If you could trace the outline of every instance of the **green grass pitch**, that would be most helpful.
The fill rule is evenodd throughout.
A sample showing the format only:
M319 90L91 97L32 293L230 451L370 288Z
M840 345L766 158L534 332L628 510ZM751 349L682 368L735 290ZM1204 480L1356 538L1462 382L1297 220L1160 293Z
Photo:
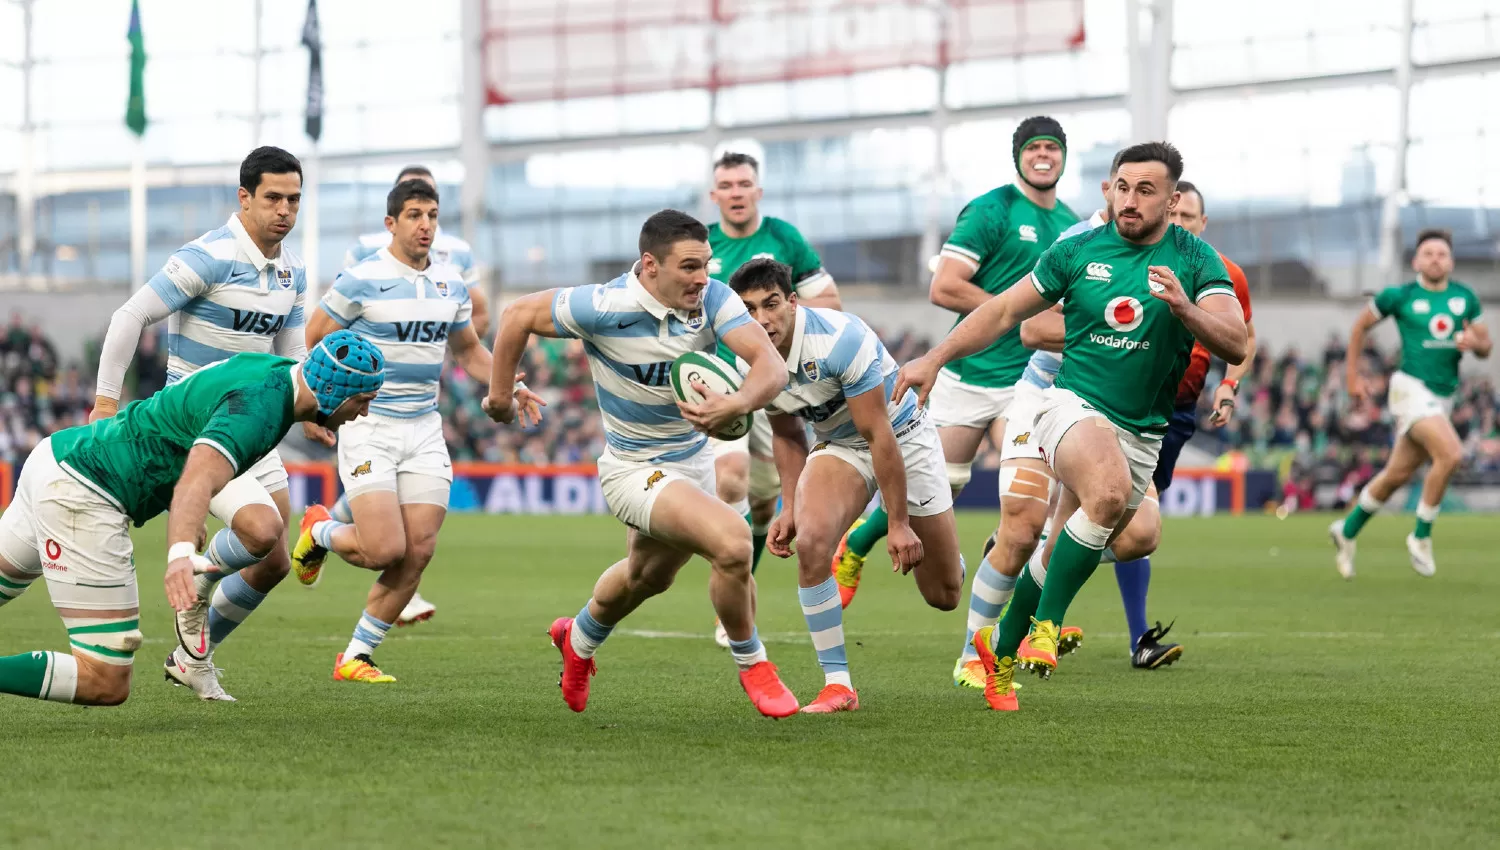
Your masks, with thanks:
M622 529L610 518L452 516L422 590L440 609L433 622L394 632L375 657L401 681L386 687L331 682L331 664L356 622L370 575L331 560L322 586L309 592L288 579L217 655L237 704L206 704L161 680L173 633L161 588L161 524L138 533L145 632L132 698L119 709L86 709L1 697L0 775L6 777L0 847L893 847L1263 848L1494 847L1500 833L1500 626L1495 614L1500 575L1493 518L1446 516L1437 525L1438 576L1423 580L1408 567L1402 542L1411 517L1377 517L1360 540L1359 579L1347 584L1335 575L1323 516L1168 520L1151 590L1152 616L1175 620L1184 660L1163 672L1131 671L1113 570L1103 565L1069 614L1087 640L1048 683L1026 676L1018 714L989 713L977 692L952 688L949 675L962 635L964 612L936 613L877 555L846 621L851 667L864 707L855 714L770 721L753 713L724 651L712 645L705 566L694 561L671 592L649 603L605 644L588 712L572 715L557 694L558 657L543 635L552 618L576 612L600 570L622 553ZM760 572L760 629L787 682L805 703L822 684L786 563L768 556ZM40 585L0 612L0 653L66 647L64 632ZM994 518L976 513L960 517L967 552L975 552Z

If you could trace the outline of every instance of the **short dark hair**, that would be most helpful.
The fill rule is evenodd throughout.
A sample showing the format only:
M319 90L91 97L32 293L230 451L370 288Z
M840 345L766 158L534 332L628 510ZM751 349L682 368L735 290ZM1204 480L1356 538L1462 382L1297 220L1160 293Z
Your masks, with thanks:
M394 218L399 217L407 201L414 200L428 200L438 204L439 198L437 190L425 181L418 179L408 179L397 184L388 192L386 209L387 215Z
M733 168L748 165L758 177L759 171L759 164L756 158L750 154L726 151L712 166L715 171L721 168Z
M1452 235L1450 231L1440 228L1427 228L1420 231L1416 237L1415 248L1420 248L1422 244L1429 240L1436 239L1445 242L1451 251L1453 247Z
M708 230L700 221L685 213L672 209L664 209L650 216L643 225L639 237L638 246L641 254L649 253L658 259L663 259L671 253L672 246L679 241L690 240L701 242L708 242Z
M1183 160L1179 151L1169 142L1146 142L1130 146L1119 152L1116 157L1116 169L1125 164L1158 162L1167 168L1172 184L1177 184L1183 172Z
M426 166L420 165L408 165L399 172L396 182L398 184L414 176L427 178L436 182L432 172Z
M262 146L251 151L242 162L239 171L239 185L253 196L256 192L264 174L278 174L297 173L300 182L303 175L301 164L297 158L283 149L272 146Z
M761 257L750 260L739 267L729 279L728 285L738 294L761 290L779 290L783 296L791 297L794 293L792 283L792 270L789 266L769 257Z
M1177 191L1184 194L1191 193L1197 196L1200 204L1200 214L1206 214L1206 203L1202 193L1195 184L1190 181L1180 179L1177 183Z

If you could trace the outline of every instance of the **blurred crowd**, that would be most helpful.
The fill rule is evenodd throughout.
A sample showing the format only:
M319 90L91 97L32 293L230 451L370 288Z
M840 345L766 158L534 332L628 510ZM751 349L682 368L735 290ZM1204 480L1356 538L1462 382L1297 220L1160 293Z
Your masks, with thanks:
M1372 403L1351 409L1344 388L1345 342L1333 334L1320 351L1261 351L1251 375L1242 383L1236 416L1229 426L1219 429L1202 428L1193 445L1225 464L1278 470L1287 498L1326 504L1347 502L1388 456L1393 422L1384 405L1387 381L1398 360L1393 352L1363 351L1360 369L1370 377ZM483 386L450 364L443 377L442 409L445 434L455 461L527 465L593 463L605 445L587 362L581 343L569 340L535 340L522 362L528 384L548 401L543 424L531 429L495 425L480 410ZM92 400L98 340L85 347L84 363L60 363L55 348L39 327L14 316L0 338L0 460L17 463L49 432L85 422ZM1459 480L1500 481L1500 400L1488 378L1470 378L1460 388L1453 418L1467 455ZM128 397L143 397L159 389L165 382L164 328L157 326L144 334L139 354L127 378ZM882 336L897 362L905 362L926 351L932 341L905 333ZM1200 401L1200 425L1206 425L1212 392L1223 370L1218 364ZM291 456L328 457L327 451L301 441L293 431ZM1000 451L986 440L977 462L981 468L998 467Z

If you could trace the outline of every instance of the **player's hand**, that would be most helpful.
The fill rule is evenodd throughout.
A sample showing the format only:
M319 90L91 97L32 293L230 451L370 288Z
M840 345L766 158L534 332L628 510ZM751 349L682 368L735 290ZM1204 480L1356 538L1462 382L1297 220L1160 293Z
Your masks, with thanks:
M746 413L737 393L728 395L716 392L701 382L693 381L689 385L704 397L704 401L694 404L678 401L677 405L686 420L698 430L711 435L717 432L730 422Z
M197 604L197 594L194 581L195 574L219 572L217 567L200 555L195 554L189 557L180 557L169 563L164 576L165 591L169 604L177 611L185 611Z
M1472 326L1469 320L1465 320L1461 331L1455 335L1456 348L1461 352L1470 352L1487 348L1488 336L1486 328L1482 325Z
M1152 296L1168 304L1174 314L1178 314L1190 304L1188 297L1172 269L1166 266L1153 265L1148 267L1148 287Z
M898 572L904 575L919 566L924 556L922 544L910 527L909 523L892 521L889 525L887 540L887 548L892 562L893 572Z
M516 395L497 397L492 390L491 394L486 396L481 402L482 411L493 421L502 424L510 424L516 421L518 410Z
M766 547L774 555L780 558L791 558L795 553L792 545L795 539L796 531L795 521L791 511L783 510L772 523L768 530L767 535Z
M1212 410L1208 420L1209 425L1214 428L1220 428L1228 426L1233 418L1236 405L1236 391L1231 387L1221 383L1215 390L1213 396Z
M307 420L303 425L304 436L310 441L329 447L336 446L336 434L331 430Z
M97 396L93 407L89 414L88 421L91 423L114 416L118 411L119 404L117 400L101 396Z
M533 427L542 423L542 414L540 408L548 405L544 400L524 385L523 380L525 373L521 372L515 375L516 386L513 395L521 425L525 428Z
M891 400L897 402L904 396L908 389L916 390L918 407L924 406L936 380L942 365L928 354L907 363L900 368Z
M1346 391L1350 400L1350 408L1356 409L1364 405L1368 399L1368 389L1362 376L1356 373L1346 374Z

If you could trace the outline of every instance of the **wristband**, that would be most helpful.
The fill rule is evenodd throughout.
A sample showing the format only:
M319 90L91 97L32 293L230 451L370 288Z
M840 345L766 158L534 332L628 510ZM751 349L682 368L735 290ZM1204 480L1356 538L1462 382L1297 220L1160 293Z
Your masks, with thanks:
M167 560L169 564L181 558L190 558L198 553L195 544L188 542L179 542L174 544L169 548Z
M1229 386L1233 392L1238 393L1239 381L1226 378L1221 381L1220 386Z

